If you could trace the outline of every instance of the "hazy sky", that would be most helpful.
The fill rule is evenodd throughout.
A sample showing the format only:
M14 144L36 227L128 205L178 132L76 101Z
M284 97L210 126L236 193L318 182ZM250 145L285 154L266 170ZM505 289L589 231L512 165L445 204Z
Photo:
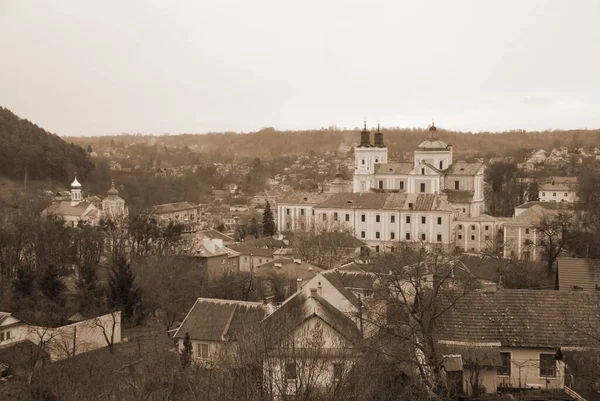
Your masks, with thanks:
M269 0L176 0L170 1L0 0L0 105L59 135L93 135L129 133L201 133L211 131L252 131L268 126L284 129L359 126L365 116L371 126L379 120L383 126L424 127L435 117L436 126L466 131L565 128L600 128L600 0L552 1L514 0L433 1Z

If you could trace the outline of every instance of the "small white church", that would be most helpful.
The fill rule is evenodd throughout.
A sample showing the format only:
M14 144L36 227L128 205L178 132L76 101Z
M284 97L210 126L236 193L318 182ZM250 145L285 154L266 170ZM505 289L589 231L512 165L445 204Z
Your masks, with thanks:
M42 213L43 217L54 216L63 219L67 225L75 227L81 222L94 226L98 225L102 219L110 219L118 221L126 217L128 213L127 208L123 199L119 197L119 193L115 186L113 181L111 187L107 192L107 196L103 199L96 196L91 196L84 199L82 195L82 186L76 176L72 183L70 192L59 192L54 203L47 208Z

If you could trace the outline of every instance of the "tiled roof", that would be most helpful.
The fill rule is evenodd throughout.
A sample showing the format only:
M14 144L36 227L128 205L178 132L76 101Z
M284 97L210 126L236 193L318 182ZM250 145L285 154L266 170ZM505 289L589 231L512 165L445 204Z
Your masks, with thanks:
M391 163L375 164L375 174L382 175L386 174L393 175L401 175L410 173L413 167L413 163L407 162L401 163Z
M469 203L473 199L474 191L464 190L453 190L447 189L443 191L448 197L448 201L452 203Z
M341 335L355 344L362 337L355 323L348 317L315 292L308 294L303 291L299 291L285 302L274 312L263 320L263 324L264 332L269 334L268 342L271 346L275 344L301 325L305 321L313 317L317 317L331 327Z
M338 248L358 248L367 244L349 233L331 232L323 232L317 235L312 235L307 238L303 238L302 240L306 246L330 246Z
M548 202L536 201L532 201L523 204L516 207L518 209L528 209L532 207L537 205L545 209L552 210L564 210L573 209L575 210L580 208L581 206L580 204L567 202Z
M504 347L583 347L591 344L591 338L584 332L597 332L600 315L599 304L599 294L581 291L513 290L498 289L494 292L475 291L462 297L436 320L438 340L460 343L499 343ZM446 292L445 297L446 305L450 304L453 298ZM590 323L595 328L589 328Z
M553 210L548 210L539 205L535 205L516 216L505 222L505 226L530 226L538 224L544 216L549 215L547 216L557 213Z
M485 214L481 214L481 215L474 217L461 217L459 220L462 222L490 222L490 223L494 222L503 221L509 220L510 218L501 217L497 217Z
M600 260L565 257L558 257L559 290L566 290L571 291L575 285L586 291L595 291L600 288Z
M483 165L483 163L479 162L470 163L462 161L456 161L448 167L448 168L445 172L446 175L467 175L471 176L476 174Z
M335 270L340 280L343 284L345 288L359 289L363 289L372 290L378 276L377 274L369 272L347 271Z
M324 270L324 269L302 261L297 264L296 259L288 258L280 258L256 267L253 274L257 277L266 277L272 274L278 274L283 275L291 279L296 279L300 278L304 281L308 280Z
M184 338L187 332L192 340L221 341L234 340L242 337L256 330L260 321L267 315L267 310L265 304L258 302L251 302L204 298L198 298L179 328L175 334L174 338Z
M197 206L189 202L178 202L174 203L164 204L153 206L150 212L152 214L159 214L175 212L183 211L197 208Z
M220 239L224 241L228 241L229 242L234 240L234 238L227 235L223 234L216 230L203 230L205 231L200 231L198 234L201 236L211 239Z
M256 247L281 248L286 247L285 241L276 239L272 237L263 237L261 238L250 238L242 242L244 245L249 246Z
M241 243L237 245L229 245L228 248L242 255L262 256L267 257L273 257L275 253L275 249L262 248L258 248Z
M298 193L287 194L278 201L278 204L285 204L289 203L294 204L317 204L322 202L326 200L331 194L327 193L316 193L300 192L296 192Z
M553 184L549 183L550 184L546 184L540 185L539 190L544 191L574 191L574 189L572 185L557 183Z
M453 210L448 201L435 194L418 194L396 193L336 193L324 202L317 205L316 208L355 209L384 210L405 210L428 211L440 210L447 211Z
M56 203L49 206L45 211L46 215L67 216L72 216L81 217L87 209L91 204L91 203L85 201L79 202L73 206L70 201L61 201L63 202Z
M447 200L440 196L436 194L407 194L407 197L404 209L406 210L421 211L451 211L455 209L449 204ZM410 205L411 202L413 205L411 209Z
M361 306L358 298L350 291L346 288L340 278L339 274L332 270L321 272L321 276L326 280L343 296L358 310Z
M402 209L407 195L403 193L334 193L326 200L317 205L318 208L357 209L376 209L380 210L384 209L391 210L397 210Z

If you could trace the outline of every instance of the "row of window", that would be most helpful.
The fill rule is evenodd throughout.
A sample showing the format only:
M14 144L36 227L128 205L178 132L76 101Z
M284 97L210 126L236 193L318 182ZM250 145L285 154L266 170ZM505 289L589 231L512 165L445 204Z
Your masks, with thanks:
M396 239L395 232L390 232L390 240L394 240ZM376 230L375 234L375 238L377 239L381 239L380 232ZM422 241L426 241L426 235L425 233L421 233L420 238ZM405 239L407 240L411 240L411 233L406 233L405 235ZM365 231L361 231L360 236L361 234L361 238L365 239L366 237L366 233ZM442 236L441 234L437 234L437 241L440 242L442 241Z
M476 226L475 225L471 225L470 228L472 231L476 230ZM458 230L462 230L463 228L464 227L460 224L457 226ZM485 225L487 226L484 226L484 230L487 231L489 231L489 226Z
M462 234L458 234L458 240L462 240L463 237ZM490 236L489 235L485 235L485 237L484 237L487 242L490 238ZM474 241L476 237L475 235L471 235L471 240L473 240Z
M564 194L564 197L567 197L568 195L568 194L566 191ZM546 193L544 192L542 192L542 196L545 197L546 195ZM553 193L553 195L551 196L556 197L557 195L557 193Z
M551 354L540 354L539 365L539 377L556 377L556 362L555 355ZM502 366L497 368L497 374L501 376L511 376L511 365L512 365L510 352L501 352L500 354Z

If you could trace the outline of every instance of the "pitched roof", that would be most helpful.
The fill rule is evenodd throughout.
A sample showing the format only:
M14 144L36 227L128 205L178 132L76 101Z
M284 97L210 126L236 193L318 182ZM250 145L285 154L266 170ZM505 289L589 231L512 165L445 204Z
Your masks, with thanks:
M445 172L446 175L467 175L471 176L476 174L480 170L483 165L483 162L475 162L471 163L463 161L456 161L448 167Z
M371 209L378 209L397 210L402 208L406 199L406 194L402 193L376 193L371 192L367 193L337 193L333 194L326 200L317 205L318 208Z
M531 201L515 207L518 209L528 209L532 207L537 205L545 209L552 210L576 210L581 208L581 205L577 203L563 202L551 202L535 201Z
M319 193L299 192L287 194L278 201L278 204L284 204L288 203L295 204L317 204L322 202L326 200L331 194L327 193Z
M474 191L464 190L456 190L446 189L442 191L448 196L448 201L452 203L469 203L473 199Z
M310 246L316 245L329 246L340 248L358 248L367 244L349 233L345 232L323 232L317 235L312 235L307 238L303 238L302 240L305 241L305 245Z
M198 340L217 341L235 340L242 337L256 328L261 320L267 315L267 309L264 303L204 298L198 298L175 334L174 338L184 338L187 332L191 339Z
M355 323L348 317L315 292L308 294L303 291L299 291L281 305L282 306L262 321L264 330L270 337L267 341L272 345L282 339L305 321L313 317L318 317L344 337L355 344L362 336Z
M410 173L413 167L413 163L407 162L400 163L389 163L375 164L375 174L382 175L386 174L393 175L401 175Z
M320 208L353 209L386 210L402 210L433 211L437 210L444 211L449 211L453 210L447 200L436 194L418 194L396 193L370 193L339 193L333 194L330 198L315 207Z
M216 230L204 230L197 233L201 236L211 239L220 239L224 241L234 241L234 238L230 236L223 234Z
M350 291L346 288L340 278L339 274L334 270L328 270L321 273L321 276L326 280L343 296L358 310L360 308L361 304L358 298Z
M189 202L185 201L183 202L178 202L166 204L156 205L151 208L150 213L153 214L161 214L165 213L178 212L197 208L197 206Z
M276 259L267 263L255 267L254 275L257 277L266 277L272 274L278 274L283 275L291 279L302 279L303 281L308 280L324 270L324 269L308 263L298 260L300 259L284 258Z
M257 247L282 248L286 247L286 243L282 240L279 240L272 237L263 237L259 238L250 238L243 241L243 244L247 246Z
M529 208L517 216L513 217L505 223L505 226L530 226L538 224L544 216L549 215L556 213L554 210L550 210L546 209L539 205L534 205L530 208Z
M574 191L574 189L572 185L559 183L551 184L553 183L550 183L546 184L540 185L539 190L544 191Z
M92 204L84 200L75 204L71 204L71 201L63 201L61 202L52 204L44 211L47 215L64 216L72 216L79 217L83 216L88 207Z
M600 260L578 258L566 257L558 257L559 290L573 290L575 286L587 291L595 291L600 288Z
M234 245L229 245L228 248L243 255L261 256L268 257L273 257L275 253L276 249L263 248L259 248L249 245L244 244L246 243L241 243Z
M498 343L504 347L542 347L546 348L565 347L583 347L592 344L591 337L584 333L585 326L591 322L598 325L600 294L580 291L512 290L499 289L494 292L475 291L462 297L436 320L438 339L458 344L469 343ZM445 292L444 297L447 306L451 303L451 294Z
M337 275L345 288L359 289L363 289L372 290L378 276L377 274L369 272L352 271L336 270Z

